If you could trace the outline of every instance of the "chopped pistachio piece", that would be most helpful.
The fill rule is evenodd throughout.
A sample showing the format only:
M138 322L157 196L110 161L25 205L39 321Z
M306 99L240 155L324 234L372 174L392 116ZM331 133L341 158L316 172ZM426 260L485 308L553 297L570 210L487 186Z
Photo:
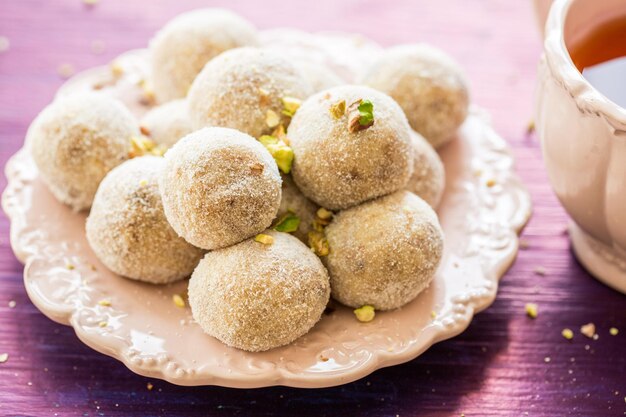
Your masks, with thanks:
M266 113L266 123L268 127L273 128L278 126L280 122L280 118L278 114L269 108Z
M360 116L359 122L361 126L371 126L374 122L374 115L373 113L374 109L373 104L370 100L364 100L359 104L358 109Z
M271 135L279 140L281 140L285 141L286 137L286 131L283 125L281 124L279 124L274 130Z
M266 148L268 145L277 144L278 144L279 140L277 137L270 135L263 135L259 138L259 142L265 146Z
M254 240L265 245L272 245L274 241L273 237L271 235L263 234L259 234L255 236Z
M301 105L302 101L296 98L287 96L282 98L281 99L283 106L283 108L282 113L287 116L289 117L293 117L293 116L297 111Z
M270 150L279 168L282 172L286 174L290 173L294 157L293 150L289 146L285 145L280 145L274 150Z
M613 327L611 329L610 327L609 333L613 336L614 336L618 335L619 331L617 328Z
M317 217L318 217L323 220L328 220L332 218L333 217L333 213L330 211L322 207L318 209L316 213Z
M259 138L259 140L267 149L275 160L280 170L286 174L290 173L294 156L293 151L284 141L269 135L264 135Z
M361 322L369 322L373 320L375 316L375 310L373 306L369 305L365 305L361 307L354 310L354 313L357 319Z
M346 104L345 100L341 100L336 103L332 104L329 110L333 118L338 119L339 119L344 116L344 115L346 111Z
M525 309L526 313L530 318L534 319L537 317L538 313L538 308L537 304L533 303L528 303L525 305Z
M181 295L179 294L173 294L172 299L173 303L178 307L181 308L185 308L185 301Z
M105 321L100 321L98 324L99 327L103 328L108 326L108 323Z
M373 103L368 100L363 100L359 99L349 105L348 110L349 115L348 122L348 130L353 133L368 128L374 124Z
M277 223L274 227L274 230L290 233L297 231L300 224L300 218L292 212L288 212L280 218Z
M104 300L101 300L97 303L101 306L110 307L111 305L111 301L107 299L102 299Z
M130 139L131 144L131 148L129 151L129 157L132 158L146 155L163 156L167 149L164 145L157 145L155 142L144 136L132 136Z
M141 179L143 180L140 180L139 184L141 187L145 187L148 183L149 182L145 179Z
M311 225L314 231L323 232L326 225L327 224L323 224L323 221L320 219L316 219L312 221Z
M580 331L582 334L589 338L593 338L594 334L595 336L596 330L595 326L593 323L589 323L582 326L581 325Z
M567 328L564 328L561 333L564 338L568 340L569 340L573 339L574 335L573 331L571 329Z
M327 256L330 252L330 248L327 240L323 232L315 230L308 233L308 239L310 248L319 256Z

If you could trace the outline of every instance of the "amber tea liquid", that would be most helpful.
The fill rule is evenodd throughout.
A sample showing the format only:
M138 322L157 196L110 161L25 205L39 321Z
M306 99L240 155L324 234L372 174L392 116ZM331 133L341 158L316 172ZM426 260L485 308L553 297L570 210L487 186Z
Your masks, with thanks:
M626 108L626 15L605 23L597 28L584 38L569 48L570 55L574 63L588 81L600 92L619 106Z

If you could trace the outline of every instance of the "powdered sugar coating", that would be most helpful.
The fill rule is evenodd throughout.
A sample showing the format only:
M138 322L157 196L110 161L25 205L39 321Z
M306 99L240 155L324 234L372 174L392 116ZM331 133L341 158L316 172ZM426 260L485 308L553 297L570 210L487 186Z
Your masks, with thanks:
M228 127L239 130L257 138L264 134L269 134L275 127L267 124L267 112L271 111L280 117L280 123L287 127L291 119L282 113L284 106L281 98L290 97L303 100L312 93L311 87L292 63L274 51L250 47L236 49L225 52L208 63L195 80L189 92L189 105L193 128L197 129L207 126L217 126Z
M304 79L306 79L312 88L312 92L315 93L340 85L346 84L347 83L327 67L321 64L307 61L294 61L295 65L301 73Z
M305 101L295 115L289 128L288 134L294 154L292 173L295 182L304 194L319 205L332 210L343 209L395 191L404 187L412 174L413 167L411 143L409 134L410 128L402 110L389 96L368 87L347 85L332 88L316 94ZM374 107L374 123L370 128L352 133L348 130L348 114L337 119L330 114L330 107L343 99L349 105L359 99L370 100Z
M432 146L419 134L411 129L411 136L414 159L414 168L413 173L405 189L412 192L427 202L432 207L436 209L442 198L445 186L445 172L443 164L439 156Z
M201 129L183 138L165 154L166 164L159 181L166 217L176 232L195 246L210 250L233 245L266 229L276 216L281 198L281 180L276 163L267 150L254 138L233 129L212 127Z
M312 229L312 224L316 217L316 213L319 207L305 196L301 192L293 181L290 175L282 174L282 196L280 205L277 216L279 218L289 212L293 213L301 220L297 231L292 234L306 244L308 244L308 232Z
M108 172L128 158L131 136L139 136L139 128L130 111L119 102L102 94L92 93L81 93L70 96L59 98L49 105L38 115L29 128L26 140L41 177L56 198L76 210L82 210L90 207L99 184Z
M364 78L363 83L386 93L396 100L406 114L412 128L421 134L436 148L441 146L453 138L456 131L467 116L469 101L468 84L460 67L451 57L440 50L426 44L400 45L389 49L368 70Z
M431 283L441 258L443 249L443 233L436 214L428 204L412 193L405 191L398 192L338 213L325 231L330 247L330 253L326 258L326 263L331 279L332 297L346 305L355 308L365 305L372 305L378 310L388 310L398 308L412 300Z
M329 300L330 289L328 274L318 257L296 238L286 233L267 231L274 239L272 245L265 245L250 239L233 246L208 253L195 270L189 283L189 301L195 321L210 335L230 346L249 351L263 351L288 344L308 332L319 320Z
M166 24L155 36L149 44L150 54L151 78L156 98L161 103L175 99L185 97L194 79L207 62L226 50L239 47L257 44L257 32L253 25L241 17L225 9L209 8L190 11L179 15Z
M177 99L158 106L151 109L140 121L140 125L144 131L151 139L157 143L170 147L183 137L192 132L192 128L188 112L187 100L183 99Z
M193 246L177 235L168 223L164 213L158 185L158 178L165 164L163 157L143 156L125 162L108 173L98 188L92 208L86 222L86 233L89 244L99 260L115 273L133 279L158 284L173 282L189 276L205 252Z

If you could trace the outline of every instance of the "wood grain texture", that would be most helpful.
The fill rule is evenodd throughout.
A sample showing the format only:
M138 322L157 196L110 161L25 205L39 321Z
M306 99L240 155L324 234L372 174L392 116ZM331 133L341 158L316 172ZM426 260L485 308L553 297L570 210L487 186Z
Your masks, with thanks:
M31 119L51 100L61 81L56 68L67 62L78 70L105 63L124 50L145 46L154 31L176 13L206 4L229 6L261 27L292 26L308 30L337 30L361 32L384 45L425 40L446 49L465 66L472 84L473 100L491 112L496 129L510 142L517 158L518 170L533 195L535 212L522 237L529 245L503 280L495 305L476 317L466 332L454 339L439 344L407 364L381 370L360 381L340 387L318 390L302 390L279 387L254 390L238 390L215 387L185 388L136 376L115 360L90 350L77 339L71 328L55 324L39 313L26 297L22 282L22 267L13 256L8 240L8 220L0 217L0 353L8 352L9 361L0 364L0 416L26 415L109 416L333 416L337 415L388 416L621 416L626 414L626 298L592 279L573 258L564 230L567 220L547 182L537 138L525 132L531 118L535 68L541 50L530 1L490 0L393 1L319 0L312 2L266 0L202 1L103 0L94 7L87 7L79 0L0 0L0 35L9 38L10 50L0 54L0 161L2 165L20 146ZM599 340L590 340L577 333L580 325L593 321L598 328ZM534 321L525 317L524 306L528 301L539 304L539 317ZM559 334L564 327L575 329L575 340L567 341ZM92 50L92 41L104 42L104 52L96 55ZM544 277L533 272L539 265L547 270ZM618 336L609 335L610 326L622 330ZM8 306L10 299L16 302L15 309Z

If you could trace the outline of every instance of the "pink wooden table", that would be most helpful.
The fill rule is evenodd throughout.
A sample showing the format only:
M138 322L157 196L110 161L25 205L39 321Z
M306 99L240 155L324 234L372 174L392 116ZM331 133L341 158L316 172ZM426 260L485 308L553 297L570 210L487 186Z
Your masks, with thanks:
M114 360L90 350L79 342L70 328L55 324L39 313L27 298L21 280L22 269L9 247L7 218L0 216L0 353L9 353L8 361L0 364L0 416L157 416L192 415L333 416L337 415L390 416L622 416L626 414L626 298L591 279L573 257L564 231L567 219L548 186L537 138L525 132L531 118L535 68L541 49L529 1L494 0L302 1L199 1L102 0L94 7L87 7L79 0L0 0L0 35L9 39L10 49L0 54L0 164L21 146L25 130L36 113L51 100L61 81L56 68L68 63L78 70L105 63L124 50L144 46L155 30L176 13L203 5L227 5L261 27L291 26L308 30L336 30L361 32L384 45L421 40L445 48L465 66L472 82L474 101L492 112L495 128L509 141L517 157L518 170L533 195L535 212L523 236L528 245L503 281L495 305L478 315L463 335L437 345L411 363L381 370L360 381L340 387L320 390L300 390L281 387L253 390L237 390L214 387L185 388L137 376ZM577 332L578 326L593 321L598 328L599 340L587 339ZM535 301L539 306L539 317L533 321L525 316L524 304ZM565 326L576 330L575 339L569 342L559 334ZM93 42L105 48L99 55L93 52ZM617 336L608 335L610 326L622 330ZM546 269L544 277L533 272L538 266Z

